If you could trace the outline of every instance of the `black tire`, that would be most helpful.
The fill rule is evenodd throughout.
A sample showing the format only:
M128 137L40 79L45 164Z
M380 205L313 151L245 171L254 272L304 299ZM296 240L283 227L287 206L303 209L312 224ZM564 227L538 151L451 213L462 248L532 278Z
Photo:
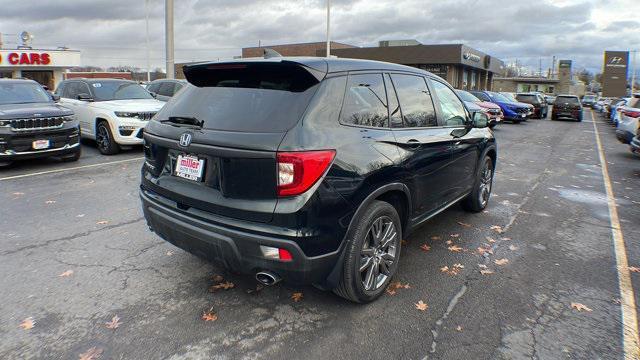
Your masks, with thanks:
M494 172L493 160L489 156L485 156L483 161L476 176L472 192L463 200L462 204L465 210L472 212L480 212L486 208L488 204L492 188L492 184Z
M96 143L99 151L104 155L112 155L116 154L120 151L120 147L115 141L109 125L106 120L100 120L96 126Z
M78 146L78 149L74 153L65 155L60 158L61 161L66 162L74 162L79 160L81 156L81 146Z
M402 232L400 218L395 208L387 202L377 200L372 202L354 224L354 228L350 230L345 249L342 275L337 287L333 289L334 293L348 300L359 303L365 303L373 301L382 295L397 271L400 255ZM382 240L390 239L386 249L393 250L393 259L389 260L391 251L386 252ZM382 238L378 238L380 250L375 246L375 232L379 228L378 234L383 234ZM375 226L380 223L394 225L386 234L388 227ZM372 286L367 289L367 283ZM395 236L391 235L395 229ZM388 274L383 273L385 268Z

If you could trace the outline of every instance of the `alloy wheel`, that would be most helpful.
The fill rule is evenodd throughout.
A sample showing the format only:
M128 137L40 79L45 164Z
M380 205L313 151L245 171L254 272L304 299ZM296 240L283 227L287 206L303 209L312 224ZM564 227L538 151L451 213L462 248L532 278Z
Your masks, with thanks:
M479 199L482 207L485 207L488 203L492 187L492 180L493 172L491 167L491 163L488 161L486 161L481 175L480 184Z
M381 216L375 220L368 230L362 247L359 271L361 278L362 285L366 291L374 291L380 288L391 275L391 269L396 258L398 243L397 228L389 216Z
M107 151L109 148L110 142L110 138L108 130L104 124L99 124L98 129L96 136L96 140L98 147L102 150Z

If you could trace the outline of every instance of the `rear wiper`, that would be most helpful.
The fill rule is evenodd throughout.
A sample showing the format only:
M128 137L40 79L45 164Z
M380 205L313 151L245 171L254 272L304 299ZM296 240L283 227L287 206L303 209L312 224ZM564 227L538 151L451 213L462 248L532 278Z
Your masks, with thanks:
M204 121L197 119L193 117L186 117L174 116L167 119L158 121L161 123L166 123L173 126L184 126L202 128Z

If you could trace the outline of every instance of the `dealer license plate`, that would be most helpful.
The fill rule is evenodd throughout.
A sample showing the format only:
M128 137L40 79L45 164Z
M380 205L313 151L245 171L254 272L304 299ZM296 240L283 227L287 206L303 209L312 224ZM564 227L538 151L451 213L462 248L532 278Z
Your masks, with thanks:
M36 140L32 142L32 145L33 149L37 150L46 149L50 147L50 140Z
M202 181L205 160L191 155L178 155L175 168L175 174L176 176L195 181Z

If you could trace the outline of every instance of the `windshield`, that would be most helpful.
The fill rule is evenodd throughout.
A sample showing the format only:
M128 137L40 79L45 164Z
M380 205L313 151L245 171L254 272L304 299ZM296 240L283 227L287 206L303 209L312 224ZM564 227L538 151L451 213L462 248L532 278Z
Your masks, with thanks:
M51 102L53 100L46 91L38 84L27 82L19 82L1 83L0 81L0 104L10 104L33 103Z
M587 100L591 101L595 99L595 96L593 95L585 95L583 99L586 100Z
M576 104L576 105L580 103L578 98L577 97L569 96L558 96L556 99L556 103L563 104L561 103L570 104Z
M457 91L457 93L463 101L470 102L479 102L482 101L470 93L465 91Z
M153 99L150 93L141 86L135 83L126 81L106 81L104 82L93 82L90 84L95 95L94 100L97 101L123 100L132 99Z
M489 94L492 99L492 100L500 102L507 102L505 103L514 102L501 94L491 92Z

